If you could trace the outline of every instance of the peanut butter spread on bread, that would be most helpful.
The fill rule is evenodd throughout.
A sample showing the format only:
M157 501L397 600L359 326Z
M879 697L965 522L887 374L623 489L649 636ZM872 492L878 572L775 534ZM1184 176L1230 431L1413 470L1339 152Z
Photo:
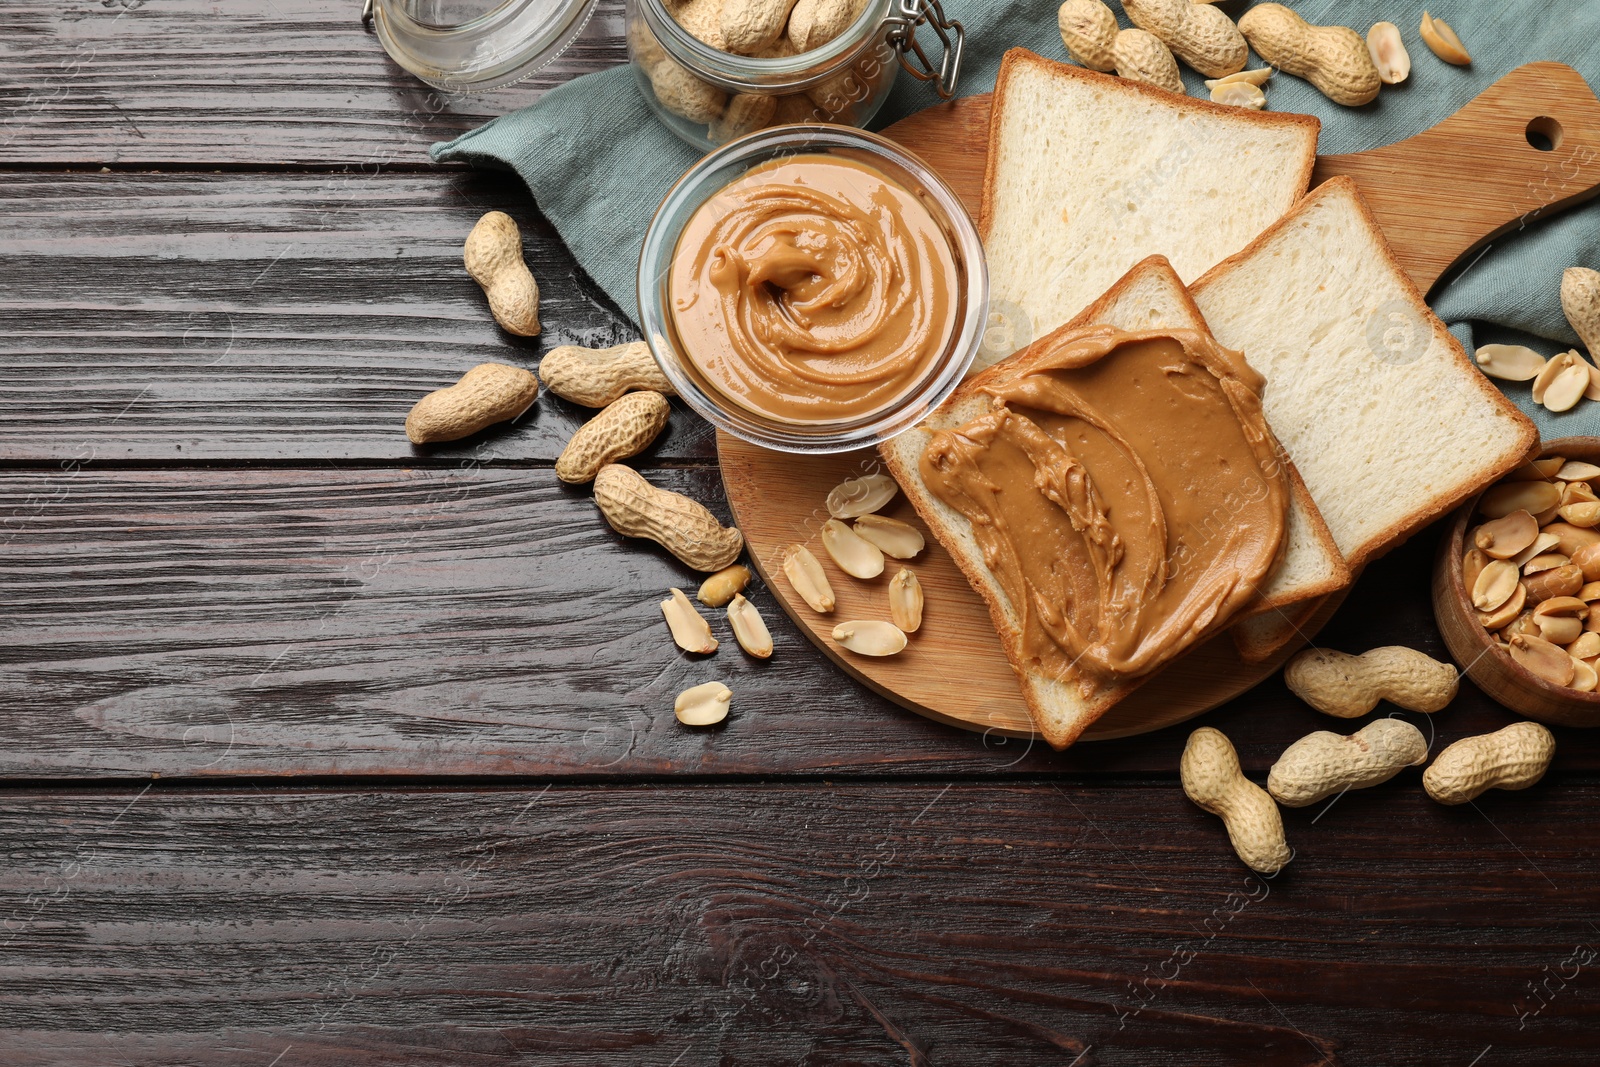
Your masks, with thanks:
M1021 657L1062 681L1077 679L1085 690L1117 678L1143 676L1168 662L1220 627L1254 596L1284 548L1290 487L1258 397L1263 382L1240 357L1193 330L1131 333L1104 326L1045 337L981 390L993 400L990 410L959 427L935 432L920 459L920 472L932 494L968 519L982 556L1020 620Z
M709 393L769 419L795 423L828 423L864 419L894 404L922 382L947 348L959 315L959 273L947 238L922 198L862 160L800 153L754 167L700 207L685 224L670 277L671 314L692 374Z

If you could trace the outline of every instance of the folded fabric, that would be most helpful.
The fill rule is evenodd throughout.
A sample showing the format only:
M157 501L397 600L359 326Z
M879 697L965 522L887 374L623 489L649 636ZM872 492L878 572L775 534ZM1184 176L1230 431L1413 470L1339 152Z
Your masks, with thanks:
M673 183L699 156L658 121L642 97L631 67L621 67L574 79L527 107L431 149L435 161L461 161L516 170L582 266L630 318L637 315L636 270L644 231L657 205ZM1336 21L1362 32L1376 20L1397 21L1413 60L1412 78L1401 86L1385 87L1377 102L1361 108L1335 106L1303 80L1279 73L1266 86L1271 109L1316 114L1323 124L1319 150L1325 154L1362 151L1413 135L1447 117L1509 71L1527 62L1549 59L1569 63L1600 88L1600 3L1545 5L1518 0L1490 5L1478 0L1430 0L1429 10L1455 27L1474 57L1470 67L1448 66L1430 53L1416 32L1422 10L1397 11L1393 0L1347 0L1338 4L1292 4L1310 22ZM1492 341L1526 343L1549 356L1577 343L1558 306L1561 271L1574 264L1600 268L1600 198L1496 241L1481 258L1431 294L1433 307L1467 345ZM966 25L968 40L961 86L962 95L991 91L1003 52L1018 44L1059 60L1067 58L1056 24L1056 3L1036 0L943 0L946 12ZM1570 413L1555 416L1532 404L1527 384L1506 384L1507 392L1534 416L1545 436L1600 432L1600 407L1584 403ZM875 125L881 127L937 101L931 87L902 74ZM1183 75L1192 95L1206 96L1201 77L1186 69ZM1110 0L1125 27L1118 0Z

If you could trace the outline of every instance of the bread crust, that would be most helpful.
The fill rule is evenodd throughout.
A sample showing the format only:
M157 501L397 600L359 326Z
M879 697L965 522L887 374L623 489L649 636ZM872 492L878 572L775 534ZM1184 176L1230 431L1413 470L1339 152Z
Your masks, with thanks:
M1352 178L1343 175L1331 178L1303 197L1287 214L1235 254L1222 261L1189 286L1190 293L1197 296L1269 245L1283 229L1327 198L1348 196L1375 240L1382 259L1396 281L1399 294L1444 346L1448 356L1489 404L1511 419L1518 435L1507 455L1454 495L1438 495L1422 504L1407 520L1394 523L1344 557L1352 573L1398 545L1537 454L1540 437L1536 425L1478 369L1459 342L1434 313L1395 256L1377 220Z
M987 160L978 224L980 236L987 241L992 220L998 140L1010 76L1019 67L1029 65L1059 77L1104 85L1167 105L1224 118L1245 126L1299 128L1309 137L1309 145L1296 180L1297 196L1303 195L1309 187L1316 158L1316 145L1320 132L1320 120L1310 115L1251 110L1172 93L1156 87L1046 58L1025 48L1015 47L1005 52L993 95L994 102L987 142Z

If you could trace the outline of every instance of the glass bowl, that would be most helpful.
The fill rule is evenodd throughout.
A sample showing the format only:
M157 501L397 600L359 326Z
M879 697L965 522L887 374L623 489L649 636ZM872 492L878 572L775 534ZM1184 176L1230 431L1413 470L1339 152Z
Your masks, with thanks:
M430 86L448 93L486 92L506 87L528 77L559 55L579 36L596 5L596 0L372 0L371 20L382 46L399 65Z
M792 125L763 130L730 143L704 157L682 177L665 198L647 230L640 258L638 285L641 326L654 357L683 400L717 429L762 447L791 453L835 453L877 445L915 426L957 388L982 344L988 303L988 276L982 246L975 226L956 194L921 159L886 139L863 131L828 125ZM798 154L834 155L871 166L919 197L946 238L957 276L949 280L956 307L955 323L942 348L918 381L891 405L858 418L803 423L770 419L702 387L690 368L670 312L669 276L680 236L690 218L709 199L757 165Z

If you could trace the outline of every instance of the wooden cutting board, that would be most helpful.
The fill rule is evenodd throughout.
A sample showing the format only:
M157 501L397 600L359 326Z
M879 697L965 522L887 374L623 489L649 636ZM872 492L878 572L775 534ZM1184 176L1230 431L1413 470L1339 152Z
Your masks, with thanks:
M1505 233L1600 194L1600 101L1576 69L1561 63L1539 62L1516 68L1442 123L1409 139L1363 153L1318 157L1312 185L1346 174L1358 185L1404 268L1425 294L1448 268ZM988 93L931 107L889 127L884 133L917 153L947 181L977 219L981 206L992 98ZM1534 147L1534 141L1551 145L1547 152Z
M863 583L840 575L817 542L827 491L844 479L881 468L874 450L817 458L774 453L719 434L719 453L727 495L754 564L783 608L823 652L859 681L914 711L965 728L1011 736L1031 735L1031 724L985 606L935 540L911 563L928 597L924 623L905 652L886 659L861 658L836 647L829 634L837 622L854 618L887 618L887 581L898 568L893 560L879 580ZM1406 271L1425 293L1446 270L1504 233L1600 193L1600 101L1574 69L1545 61L1517 68L1440 125L1404 141L1361 154L1319 157L1313 183L1348 174L1360 187ZM1269 677L1304 640L1262 665L1243 664L1225 633L1162 671L1090 728L1084 740L1124 737L1169 726L1211 709ZM931 163L977 218L981 204L991 106L985 94L935 106L895 124L884 132ZM820 617L795 596L780 570L783 551L794 542L809 544L830 572L839 602L835 614ZM1343 597L1329 598L1299 630L1309 641ZM922 526L902 496L885 513Z

